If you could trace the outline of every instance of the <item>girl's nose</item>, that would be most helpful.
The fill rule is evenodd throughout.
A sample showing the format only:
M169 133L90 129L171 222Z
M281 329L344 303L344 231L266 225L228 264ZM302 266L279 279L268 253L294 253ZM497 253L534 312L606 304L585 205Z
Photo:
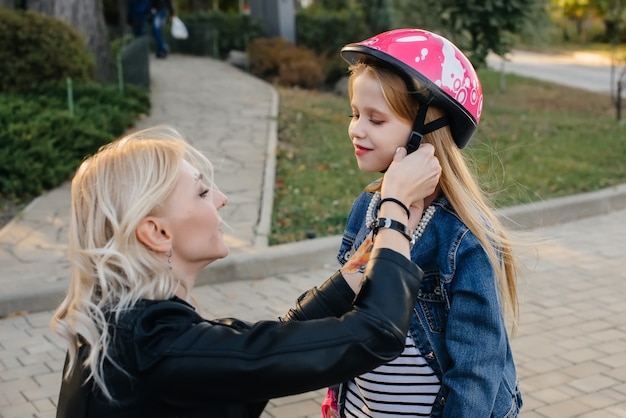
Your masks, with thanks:
M348 133L350 138L359 138L363 137L363 130L361 129L361 125L359 124L359 120L352 120L349 125L348 128Z

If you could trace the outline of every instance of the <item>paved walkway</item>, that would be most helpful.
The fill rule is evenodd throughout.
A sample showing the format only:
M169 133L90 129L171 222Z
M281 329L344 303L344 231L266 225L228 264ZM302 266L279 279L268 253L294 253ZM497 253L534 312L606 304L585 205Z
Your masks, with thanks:
M611 75L611 58L597 54L577 52L548 54L519 50L515 50L505 56L504 60L492 53L487 57L487 63L491 68L530 77L592 92L608 94L616 91L617 78L623 69L623 61L615 62L615 75Z
M626 227L626 187L617 187L609 190L513 208L502 213L528 229L520 233L530 245L519 249L529 269L520 285L521 325L513 344L526 403L521 417L626 417ZM334 269L334 253L339 242L337 236L274 247L266 247L271 208L277 105L277 94L270 86L223 63L205 58L173 56L163 61L152 61L153 113L138 124L138 128L164 122L176 124L217 163L217 181L229 196L230 210L226 217L234 229L227 236L233 255L207 269L194 293L206 316L235 316L250 320L269 319L284 313L302 291L324 280ZM49 329L49 316L67 287L68 265L64 258L68 205L67 185L39 198L22 217L0 231L0 303L1 315L14 314L0 321L0 418L54 417L64 353L59 340ZM263 416L291 418L318 417L323 391L319 391L271 401Z
M278 95L272 86L223 62L198 57L174 56L167 60L151 60L151 89L152 110L149 116L137 122L136 129L167 123L181 130L190 141L207 154L215 165L216 182L229 198L229 203L221 214L232 230L225 232L232 254L251 253L267 245L273 191ZM0 297L0 317L15 311L50 309L58 304L64 293L69 280L69 264L64 256L68 243L69 182L35 200L19 217L0 231L0 283L2 290ZM209 282L209 276L199 277L199 283ZM222 262L215 264L221 267L230 265ZM226 275L216 274L216 280Z

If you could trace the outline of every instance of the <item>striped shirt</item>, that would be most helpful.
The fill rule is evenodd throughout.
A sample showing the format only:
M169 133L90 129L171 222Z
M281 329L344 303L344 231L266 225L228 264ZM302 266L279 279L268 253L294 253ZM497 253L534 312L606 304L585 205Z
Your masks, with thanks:
M345 412L347 417L366 418L373 418L399 416L412 417L428 417L440 387L439 379L419 351L411 338L407 335L405 348L401 355L392 361L383 365L348 382L347 389Z

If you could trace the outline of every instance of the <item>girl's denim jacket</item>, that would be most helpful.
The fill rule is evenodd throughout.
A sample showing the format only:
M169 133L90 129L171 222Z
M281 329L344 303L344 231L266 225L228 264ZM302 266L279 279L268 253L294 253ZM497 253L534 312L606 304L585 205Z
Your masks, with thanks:
M414 309L409 332L418 348L440 380L441 386L431 413L431 417L516 417L522 405L511 349L502 312L499 286L489 259L480 242L458 216L446 198L442 195L432 203L438 207L423 235L411 250L411 258L425 273ZM350 212L338 256L342 266L370 232L365 225L365 215L373 193L363 192L355 201ZM345 395L345 385L341 385L339 396L341 410Z

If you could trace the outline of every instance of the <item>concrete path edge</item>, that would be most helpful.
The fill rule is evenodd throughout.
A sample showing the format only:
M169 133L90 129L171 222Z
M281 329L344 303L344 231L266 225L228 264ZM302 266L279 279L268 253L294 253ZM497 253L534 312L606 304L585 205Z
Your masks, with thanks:
M236 254L215 262L202 271L197 280L196 286L242 280L257 280L267 277L304 271L336 263L335 256L340 244L341 236L336 235L316 239L274 246L258 245L248 252ZM587 193L505 208L499 211L500 218L507 227L522 230L552 225L626 209L626 184ZM0 295L0 318L15 312L35 312L54 309L65 296L67 284L49 284L43 286L22 291L20 294ZM272 197L270 193L264 193L264 208L259 226L260 240L267 240L270 226ZM271 185L274 171L269 163L267 170L265 182ZM33 201L30 206L36 205L39 201Z
M221 260L206 268L199 276L196 285L217 283L233 280L250 280L282 274L287 274L335 263L336 255L341 239L340 235L268 247L255 253L239 255ZM592 192L504 208L499 211L499 216L504 225L508 228L519 230L526 230L573 221L579 219L606 214L610 212L626 209L626 184Z

